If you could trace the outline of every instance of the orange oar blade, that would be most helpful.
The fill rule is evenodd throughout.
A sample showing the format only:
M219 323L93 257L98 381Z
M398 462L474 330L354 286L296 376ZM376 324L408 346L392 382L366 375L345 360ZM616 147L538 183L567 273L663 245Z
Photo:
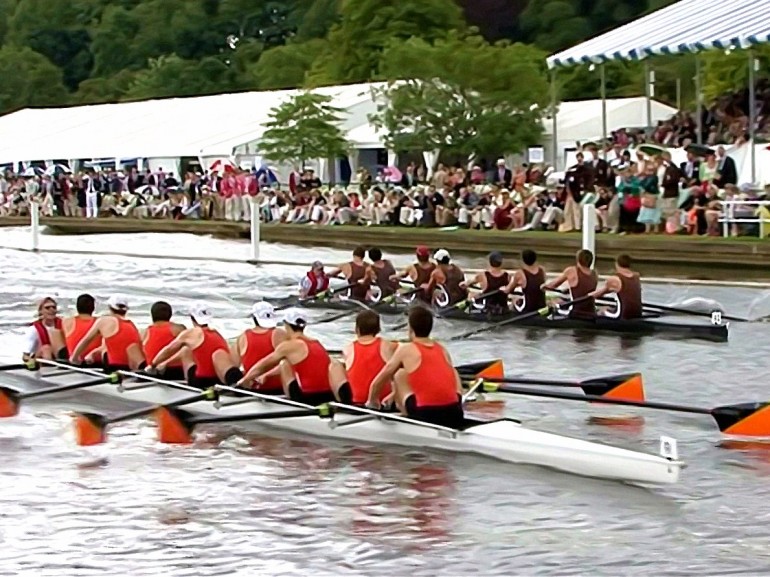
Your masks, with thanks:
M747 403L718 407L711 410L712 415L716 421L720 429L724 434L740 436L765 437L770 437L770 403L764 402L760 403Z
M587 380L580 383L583 390L586 395L600 396L607 398L640 401L645 401L645 394L642 375L641 373L629 373L627 374L616 375Z
M504 378L504 365L503 360L499 359L494 361L489 362L486 367L479 371L475 376L477 378Z
M176 444L188 444L192 443L192 425L189 421L191 415L185 411L164 407L159 407L155 412L155 416L158 428L158 440L163 443Z
M76 413L74 420L75 434L77 444L81 446L90 446L100 444L106 442L106 418L102 415L95 413Z
M0 418L6 418L16 416L19 410L19 392L6 387L0 387Z

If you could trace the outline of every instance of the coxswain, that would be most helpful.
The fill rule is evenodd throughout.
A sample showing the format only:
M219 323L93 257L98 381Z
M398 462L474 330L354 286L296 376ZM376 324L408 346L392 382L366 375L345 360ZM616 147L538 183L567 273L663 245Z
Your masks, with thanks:
M437 265L430 260L430 250L427 246L421 245L416 248L416 262L408 266L402 273L392 276L391 279L396 281L407 277L414 283L415 288L422 288L427 289L431 276ZM432 295L424 289L416 293L416 297L423 302L431 304L432 300Z
M522 266L514 272L510 282L504 291L510 295L517 287L521 290L522 296L515 304L516 311L523 314L536 311L546 307L546 296L542 286L546 281L546 272L537 262L537 255L535 251L530 249L525 249L522 253Z
M179 333L174 340L160 351L148 367L148 372L156 371L162 373L166 371L166 363L172 361L177 355L181 358L187 385L204 390L216 385L234 386L242 377L242 372L232 358L229 345L222 335L210 326L214 319L206 304L198 303L190 311L190 316L193 326Z
M595 306L595 299L591 296L597 287L597 273L591 269L594 257L592 251L585 249L580 249L576 255L576 264L565 269L559 276L549 283L542 284L543 290L553 290L561 286L564 282L568 283L570 294L570 300L581 299L585 297L591 297L570 306L569 318L581 319L595 319L596 315Z
M454 367L449 354L442 345L430 338L433 325L433 313L424 307L413 307L409 314L409 335L410 343L402 344L373 381L370 389L366 407L380 409L382 392L386 385L392 381L394 388L394 398L397 408L405 415L414 419L448 427L458 428L462 426L464 421L461 397L461 381L458 373Z
M95 298L89 294L80 294L76 300L76 315L63 319L62 328L65 338L66 346L68 351L74 351L77 345L91 328L97 319L93 315L95 308ZM102 344L99 339L95 339L83 350L83 358L86 364L101 364Z
M67 350L65 342L65 337L62 330L62 319L57 315L58 309L57 302L51 297L46 297L39 301L37 308L37 320L31 323L25 335L25 344L23 354L23 358L25 362L35 358L50 360L56 359L67 360Z
M329 273L329 277L334 277L342 273L350 286L348 293L349 298L362 302L366 300L367 294L369 290L370 280L367 274L368 265L365 261L366 251L363 246L357 246L352 253L352 260L341 265Z
M314 261L311 266L310 270L307 274L300 282L300 297L303 298L313 297L329 289L330 278L324 271L324 264L320 261Z
M254 326L244 331L238 338L232 349L233 358L241 366L244 373L248 373L254 365L274 352L277 346L288 339L285 331L277 326L279 320L273 305L263 301L254 304L251 310L251 316ZM279 369L262 376L258 385L255 389L262 393L273 394L283 394L283 387Z
M593 292L592 296L596 299L610 293L614 293L617 301L617 307L613 313L604 313L605 316L627 320L641 318L643 313L642 294L642 286L639 274L631 269L632 265L632 258L626 254L621 254L615 260L615 275L608 277L603 287Z
M465 276L463 271L456 265L451 262L451 257L448 251L444 249L440 249L435 253L434 258L437 263L437 267L432 273L426 289L429 294L433 294L434 288L439 288L441 294L435 300L436 304L442 307L450 306L466 299L468 295L467 289L465 287Z
M509 312L508 303L508 295L504 290L509 284L511 280L511 274L502 268L503 262L503 255L498 251L494 251L488 255L488 265L487 270L481 271L473 278L469 284L478 286L480 294L496 292L485 297L483 301L484 312L494 315L501 315Z
M378 248L370 248L368 252L369 259L373 262L369 266L367 272L371 283L370 290L369 299L376 302L383 298L389 297L395 294L399 287L398 281L393 278L396 274L395 268L390 260L383 259L381 250ZM380 295L373 299L373 292L378 292Z
M167 302L157 301L150 308L152 324L145 329L142 338L145 356L149 365L157 364L156 360L159 353L187 328L184 325L170 321L174 310ZM166 362L162 377L171 380L185 380L186 376L181 358L176 358Z
M92 342L100 336L103 342L103 350L102 361L106 371L125 370L135 371L145 367L145 358L140 333L132 321L126 318L129 308L127 298L120 296L114 295L107 301L108 313L98 318L70 354L70 362L77 364L82 362L84 353Z
M344 388L346 380L344 368L340 363L332 360L323 345L317 340L308 337L303 333L308 323L306 313L299 309L288 309L283 316L283 324L288 339L279 344L272 353L255 364L239 382L239 386L250 387L254 381L278 367L280 372L284 394L292 400L310 405L317 405L334 400L333 390Z
M381 330L380 317L375 311L362 311L356 316L355 327L356 338L343 349L347 379L347 385L335 391L338 400L343 403L363 406L367 401L371 385L375 378L392 357L398 347L397 343L386 340L379 336ZM382 401L391 394L391 386L387 382L380 392L379 400Z

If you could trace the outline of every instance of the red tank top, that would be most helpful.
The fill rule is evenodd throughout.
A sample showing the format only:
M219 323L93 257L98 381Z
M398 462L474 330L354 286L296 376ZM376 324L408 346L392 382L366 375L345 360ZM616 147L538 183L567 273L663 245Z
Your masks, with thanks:
M241 359L244 373L248 372L252 367L264 358L274 352L273 337L275 329L269 329L263 333L258 333L253 330L249 330L245 333L247 345L246 350ZM282 383L280 375L275 375L262 380L262 384L258 389L263 392L282 391Z
M74 325L72 330L69 334L65 335L65 341L67 349L71 354L96 321L94 317L87 318L73 317ZM85 357L101 345L101 340L95 337L91 342L84 350L83 355Z
M201 327L203 334L203 342L196 348L192 352L196 368L195 373L196 377L203 378L217 378L216 370L213 361L213 356L217 351L222 350L229 352L229 347L227 342L216 330L205 327Z
M331 391L328 374L330 361L328 353L320 342L302 337L300 338L306 344L308 351L307 357L303 360L292 367L301 390L305 394L325 393Z
M353 364L347 371L348 382L351 388L353 404L365 404L368 398L371 383L386 363L381 354L382 339L378 337L368 344L364 344L357 341L353 342ZM390 383L383 390L379 400L384 399L390 392Z
M141 337L136 327L132 321L116 316L115 318L118 322L118 331L113 335L104 339L104 344L107 357L107 361L109 365L122 367L129 366L128 349L130 345L137 344L142 349Z
M172 331L172 326L170 322L166 321L162 321L149 326L146 332L146 340L144 346L144 352L149 364L153 364L159 352L174 340L175 336ZM172 367L178 367L182 365L181 361L167 366Z
M36 329L38 336L40 346L51 346L51 341L48 329L42 320L38 320L30 324ZM62 330L62 318L56 317L54 321L54 329L58 330Z
M408 375L409 385L414 395L417 407L440 406L457 403L458 397L454 368L447 362L443 347L436 342L431 346L415 342L411 343L420 351L421 359L419 367Z

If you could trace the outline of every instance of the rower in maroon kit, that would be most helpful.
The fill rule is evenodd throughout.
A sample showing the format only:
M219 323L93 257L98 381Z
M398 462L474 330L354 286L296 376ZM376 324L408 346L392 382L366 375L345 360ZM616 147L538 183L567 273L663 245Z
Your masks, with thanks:
M349 284L352 284L347 295L352 299L364 302L366 300L370 284L370 279L367 273L369 264L365 262L366 250L361 246L357 246L352 253L352 260L339 266L329 273L329 277L334 277L341 273L343 274Z
M494 315L501 315L509 312L508 301L508 295L505 291L511 280L511 274L502 268L503 262L503 256L499 251L495 251L489 254L488 261L489 265L487 269L478 273L469 283L465 283L465 286L478 285L480 294L496 292L488 296L483 299L484 312Z
M542 284L542 290L555 290L567 281L570 293L569 299L573 301L586 297L591 297L571 305L568 317L578 319L596 319L595 299L591 296L596 289L598 281L596 272L591 269L594 257L592 252L586 249L582 249L576 253L576 264L565 269L559 276L549 283Z
M632 260L629 255L621 254L616 258L615 265L616 273L607 279L603 287L593 292L592 297L599 298L613 292L617 298L617 308L613 313L605 312L604 316L627 320L641 318L643 313L642 294L642 287L639 274L631 270Z
M542 287L546 280L545 270L537 263L537 255L535 251L526 248L522 253L522 264L521 268L515 271L508 286L503 289L508 295L517 288L521 289L523 297L516 302L515 307L517 312L522 313L527 313L542 309L546 306L546 301L545 294Z
M401 273L392 276L391 280L398 280L409 277L417 288L428 285L432 274L437 265L430 260L430 250L427 246L421 245L416 247L416 262L410 265ZM417 299L425 303L432 304L432 294L424 290L415 293Z

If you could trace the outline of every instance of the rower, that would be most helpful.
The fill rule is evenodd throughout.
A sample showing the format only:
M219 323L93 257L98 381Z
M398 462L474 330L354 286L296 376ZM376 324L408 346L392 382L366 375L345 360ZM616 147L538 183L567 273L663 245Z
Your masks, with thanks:
M173 313L172 308L167 302L157 301L151 307L151 314L152 324L145 329L142 339L145 356L150 365L157 365L158 354L187 328L181 324L170 321ZM181 358L177 357L166 362L162 377L171 380L185 380L185 374Z
M543 290L553 290L561 286L564 282L568 282L571 300L579 299L592 294L597 289L597 276L595 271L591 269L594 257L592 251L585 249L580 249L576 255L576 264L565 269L559 276L549 283L542 285ZM569 318L588 319L595 319L596 315L594 298L592 297L570 306Z
M357 315L355 325L356 339L343 349L348 384L335 391L336 396L340 402L348 404L362 405L366 403L371 385L374 379L392 357L398 347L397 343L386 340L378 336L381 330L380 317L375 311L362 311ZM389 382L382 388L379 398L381 402L392 393Z
M494 251L488 255L488 269L478 273L469 284L480 286L480 294L487 293L497 290L497 292L486 297L483 302L484 312L494 315L501 315L509 312L508 303L508 294L503 290L508 286L512 276L502 268L503 262L503 255L498 251Z
M244 331L238 338L232 349L232 355L237 364L241 365L244 373L248 373L254 365L274 352L277 346L288 339L287 334L282 328L277 328L278 320L274 307L265 301L255 303L251 310L251 318L255 326ZM257 390L269 394L283 394L283 388L279 370L275 370L261 377Z
M393 382L395 403L402 414L414 419L448 427L458 428L462 426L464 421L461 397L462 392L461 381L448 353L442 345L430 338L433 325L433 313L424 307L413 307L409 314L409 333L410 343L401 345L389 361L372 382L366 406L375 409L380 409L382 391L388 382Z
M103 340L103 352L102 361L106 371L143 369L145 360L140 333L132 321L125 318L129 308L126 298L118 295L114 295L107 301L108 313L98 318L72 351L70 357L70 362L77 365L82 361L84 353L92 342L100 336Z
M330 278L342 273L349 284L352 284L348 292L349 298L359 301L365 301L368 293L370 282L367 272L368 265L364 259L367 251L361 246L354 248L352 260L341 265L329 273Z
M378 248L369 248L368 255L372 263L367 269L367 273L371 283L370 291L370 300L377 302L383 298L389 297L396 293L399 287L398 281L393 278L396 274L395 268L390 260L383 259L381 250ZM379 297L375 299L371 297L371 292L379 292Z
M438 287L441 293L436 300L436 304L442 307L450 306L466 299L468 295L465 285L465 276L462 270L456 265L451 263L451 257L448 251L444 249L439 249L434 256L437 266L431 275L428 285L427 293L432 295L434 288Z
M603 287L593 292L592 296L597 299L609 293L614 293L617 301L617 306L613 314L604 313L605 316L627 320L641 318L643 310L642 299L642 287L639 274L631 270L632 260L629 255L621 254L616 258L615 265L616 274L608 277Z
M177 355L181 357L185 376L188 385L204 390L216 385L225 385L232 386L242 378L242 373L232 358L228 343L218 331L210 327L213 317L206 305L199 303L193 307L189 313L193 326L179 333L174 340L161 350L148 368L148 372L154 371L165 372L167 364Z
M330 278L324 271L324 264L320 261L314 261L311 266L310 270L300 282L300 297L303 298L313 297L322 292L326 291L329 287Z
M62 326L62 330L65 338L67 350L74 351L77 345L80 341L88 332L96 321L96 319L93 315L95 308L95 298L89 294L82 294L77 297L76 304L76 315L63 319ZM84 361L88 364L101 364L101 359L100 348L102 344L100 340L94 339L84 350L83 355Z
M57 314L58 309L57 302L51 297L46 297L38 302L37 312L38 318L29 327L25 336L25 345L22 358L26 362L34 358L39 358L49 360L57 359L66 360L68 354L64 334L62 330L62 320Z
M430 278L437 265L430 261L430 251L427 246L421 245L416 248L416 262L408 266L402 273L391 276L391 280L400 280L404 278L409 277L414 284L415 288L423 288L423 290L416 293L416 297L421 301L430 304L432 301L432 295L428 290Z
M545 270L537 263L537 255L535 251L530 249L525 249L522 253L522 264L521 268L515 271L508 286L503 289L508 295L517 288L521 289L523 296L515 305L517 312L523 313L527 313L542 309L546 306L546 295L541 286L546 282Z
M333 390L344 388L346 380L345 371L340 363L331 360L327 351L319 341L305 336L304 331L308 323L306 313L299 309L288 309L284 314L283 322L288 339L279 344L272 353L255 364L239 382L239 386L249 387L254 381L279 366L284 394L294 401L312 405L318 405L334 399Z

